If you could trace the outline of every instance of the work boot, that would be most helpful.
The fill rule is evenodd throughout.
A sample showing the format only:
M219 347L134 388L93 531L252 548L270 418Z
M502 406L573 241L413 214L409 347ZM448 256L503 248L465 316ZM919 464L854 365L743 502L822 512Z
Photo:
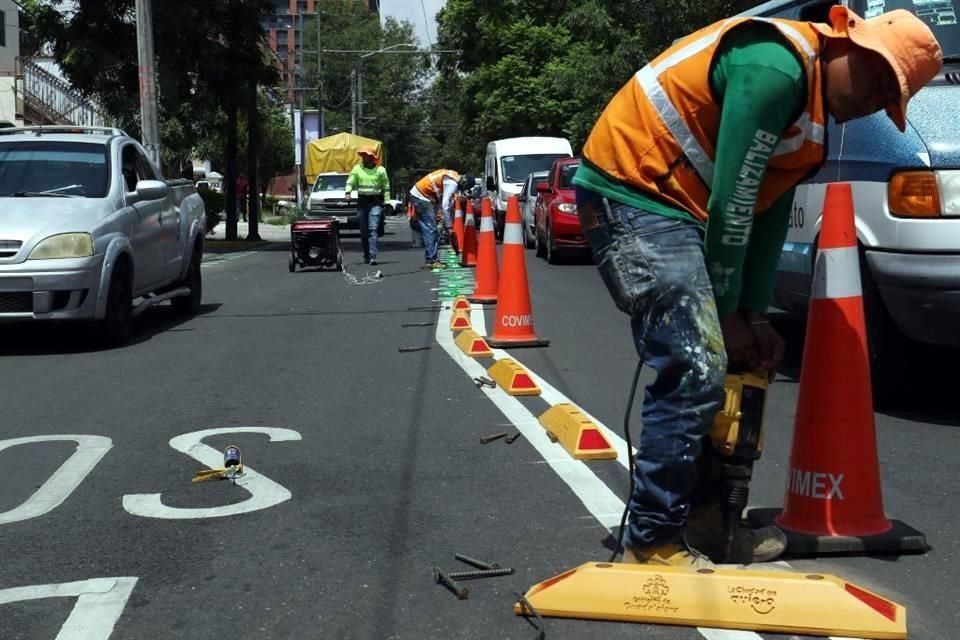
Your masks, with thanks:
M640 547L624 546L623 563L684 567L697 570L702 569L714 569L715 565L709 558L683 544L677 543L670 543L649 547Z
M438 260L439 261L435 261L429 265L429 268L434 269L443 269L447 266L446 265Z
M683 539L687 545L707 555L716 562L735 562L745 564L773 561L780 557L787 548L787 538L779 528L773 525L755 529L748 528L742 521L738 524L734 539L734 558L727 559L723 557L725 553L725 532L721 507L717 502L691 507Z

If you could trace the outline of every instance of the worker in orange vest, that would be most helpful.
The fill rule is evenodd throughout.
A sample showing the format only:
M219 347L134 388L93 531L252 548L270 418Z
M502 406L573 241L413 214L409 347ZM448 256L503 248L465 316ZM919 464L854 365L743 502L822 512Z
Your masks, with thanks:
M829 24L741 17L712 24L678 41L632 77L609 102L587 139L575 180L579 217L600 273L617 307L631 316L634 341L642 362L658 373L654 383L647 385L624 548L624 561L708 568L723 534L716 481L708 479L712 452L708 435L722 402L728 364L763 370L773 378L785 345L765 317L787 228L795 187L825 162L827 115L843 122L884 110L901 132L905 130L907 101L942 69L942 51L929 27L908 11L896 10L865 20L843 5L830 9ZM786 537L777 527L743 528L735 536L754 562L775 560L785 549Z
M474 178L469 175L461 175L455 171L447 169L438 169L420 179L409 191L423 239L426 265L432 268L442 268L443 264L438 261L439 237L437 225L436 209L439 205L441 210L445 234L448 236L453 223L453 198L460 191L466 191L474 186Z

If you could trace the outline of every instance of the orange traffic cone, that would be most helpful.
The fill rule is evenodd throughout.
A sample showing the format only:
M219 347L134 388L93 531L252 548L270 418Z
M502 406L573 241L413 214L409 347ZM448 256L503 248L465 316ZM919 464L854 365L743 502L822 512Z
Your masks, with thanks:
M788 537L788 554L845 554L920 551L926 550L925 536L902 523L888 520L884 513L877 451L869 363L851 185L835 183L827 187L809 311L784 508L775 521ZM769 510L751 510L750 519L756 521L770 521Z
M473 293L469 298L470 302L481 303L495 303L498 298L498 262L495 233L491 203L488 198L483 198L476 275L476 283Z
M467 198L464 228L462 237L463 241L461 250L460 261L461 266L470 267L476 266L477 260L477 247L476 226L472 199Z
M451 237L451 246L454 252L459 255L460 252L461 240L464 234L464 217L460 198L454 198L454 222Z
M535 335L525 262L525 253L518 198L512 195L508 201L504 230L502 254L503 264L503 277L499 279L498 294L493 335L487 339L489 345L495 348L534 347L549 346L549 341L540 339Z

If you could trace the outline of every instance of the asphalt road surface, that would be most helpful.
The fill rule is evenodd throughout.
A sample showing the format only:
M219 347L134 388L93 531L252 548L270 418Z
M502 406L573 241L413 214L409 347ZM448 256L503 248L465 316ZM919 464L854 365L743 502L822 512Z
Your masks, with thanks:
M443 275L424 270L422 249L412 249L404 220L393 220L375 268L360 264L357 236L346 235L347 271L287 271L287 245L277 243L257 252L206 256L203 313L181 321L164 305L141 315L132 344L109 352L87 348L84 333L71 327L4 326L0 344L0 640L73 640L241 637L263 639L534 639L538 630L511 611L518 592L586 561L605 561L627 489L626 459L572 463L536 422L536 417L555 402L571 401L620 435L635 358L627 319L614 308L592 264L581 259L550 266L526 252L535 329L551 346L510 352L544 383L541 397L517 399L474 385L470 374L493 361L460 357L448 331L449 311L435 310ZM904 364L903 395L875 419L887 514L926 533L929 552L905 556L786 559L798 571L835 574L907 607L910 639L939 640L958 637L956 575L960 553L957 519L960 431L956 401L956 352L940 351ZM792 348L768 397L765 452L755 472L750 504L760 507L782 506L797 393L803 326L783 317L777 322ZM545 618L546 639L624 638L742 640L778 637L768 633ZM462 600L432 580L432 566L467 571L456 552L516 569L512 575L465 582L470 596ZM222 464L222 450L232 443L242 448L246 473L236 481L190 482L195 472ZM479 444L480 436L500 431L523 434L514 443ZM473 312L474 325L493 326L493 307ZM638 408L632 431L641 430Z

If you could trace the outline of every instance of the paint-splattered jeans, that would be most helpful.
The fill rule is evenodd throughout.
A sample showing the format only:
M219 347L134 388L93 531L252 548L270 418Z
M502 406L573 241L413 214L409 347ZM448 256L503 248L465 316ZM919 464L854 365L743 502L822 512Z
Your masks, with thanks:
M645 365L657 371L656 381L646 387L635 472L635 488L629 500L630 517L625 543L632 546L659 545L679 540L693 500L706 489L697 483L698 457L723 399L727 360L711 282L705 266L703 238L697 226L606 199L585 190L578 190L578 211L598 269L617 307L629 315L636 348Z

